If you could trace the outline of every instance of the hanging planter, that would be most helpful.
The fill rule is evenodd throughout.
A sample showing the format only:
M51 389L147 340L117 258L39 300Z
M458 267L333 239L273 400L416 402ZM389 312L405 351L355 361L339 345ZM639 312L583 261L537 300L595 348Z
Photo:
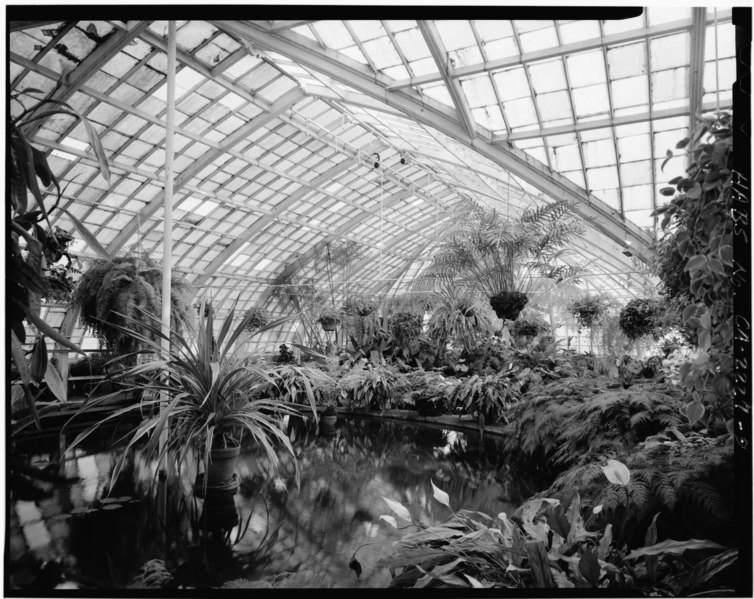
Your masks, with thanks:
M324 331L332 331L336 330L339 320L339 316L338 312L331 308L325 308L320 314L318 319Z
M498 317L503 320L516 320L528 301L527 294L517 291L502 291L490 297L490 304Z
M573 301L569 304L568 308L571 313L576 319L580 328L591 328L597 324L606 311L607 307L607 303L605 299L599 296L587 296Z
M246 313L245 317L248 321L245 328L247 332L254 333L265 326L270 322L270 313L265 309L258 306L252 306Z

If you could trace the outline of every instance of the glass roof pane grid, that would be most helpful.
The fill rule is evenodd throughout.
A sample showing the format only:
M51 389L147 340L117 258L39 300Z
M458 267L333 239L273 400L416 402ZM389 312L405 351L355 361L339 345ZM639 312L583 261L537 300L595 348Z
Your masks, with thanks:
M615 162L615 166L617 173L617 191L619 204L621 213L624 213L624 195L621 169L617 167L620 163L618 156L618 145L615 127L610 127L613 158ZM615 105L613 99L613 91L611 85L611 76L607 54L607 50L604 44L601 48L602 59L606 76L607 83L606 87L607 91L609 106L609 114L613 115L615 111ZM600 26L601 32L604 37L604 31Z
M562 55L558 60L561 68L566 87L567 95L572 117L572 121L575 125L576 117L576 111L572 91L572 87L568 67L566 56ZM575 132L576 142L576 147L578 150L578 171L580 171L582 182L581 184L583 189L588 190L588 179L587 179L583 145L580 133L577 129ZM560 35L557 22L556 24L556 32ZM571 166L576 167L574 155L574 160Z

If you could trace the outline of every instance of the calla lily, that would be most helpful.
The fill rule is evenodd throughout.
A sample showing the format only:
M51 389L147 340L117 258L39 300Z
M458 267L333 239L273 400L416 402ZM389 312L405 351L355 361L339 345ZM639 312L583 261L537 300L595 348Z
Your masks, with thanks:
M630 471L624 464L616 460L609 459L607 465L602 467L602 469L609 482L626 487L629 483L630 479Z

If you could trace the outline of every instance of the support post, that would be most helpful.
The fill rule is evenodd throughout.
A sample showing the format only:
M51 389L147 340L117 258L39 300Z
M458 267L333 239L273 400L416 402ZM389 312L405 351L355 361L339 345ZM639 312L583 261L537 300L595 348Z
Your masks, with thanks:
M175 115L175 85L176 63L176 21L169 21L168 28L167 97L165 159L165 176L163 250L162 281L162 300L161 329L166 338L161 339L161 349L165 360L170 350L171 283L172 261L172 221L174 145ZM167 439L167 428L160 434L160 453L161 455ZM163 410L167 405L168 401L167 393L162 391L161 406ZM163 462L159 468L165 469L167 462Z

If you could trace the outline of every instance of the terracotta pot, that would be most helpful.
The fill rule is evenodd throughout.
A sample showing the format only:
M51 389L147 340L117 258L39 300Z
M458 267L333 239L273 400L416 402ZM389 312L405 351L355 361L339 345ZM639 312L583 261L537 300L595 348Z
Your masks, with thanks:
M215 448L210 451L210 460L206 477L207 487L216 487L228 482L232 479L240 452L240 446L224 448Z

